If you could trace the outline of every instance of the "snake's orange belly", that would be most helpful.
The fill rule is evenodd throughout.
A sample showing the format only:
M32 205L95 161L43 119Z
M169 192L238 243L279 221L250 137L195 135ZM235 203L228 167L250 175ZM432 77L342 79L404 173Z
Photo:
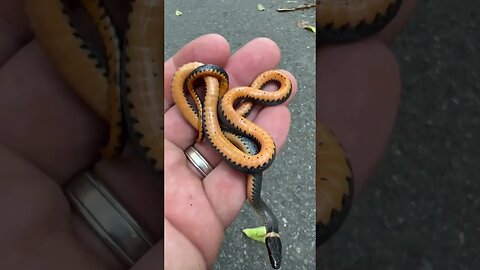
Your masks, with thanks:
M163 171L164 159L164 141L163 74L163 1L136 0L132 2L132 11L129 17L129 27L126 34L125 63L125 89L127 121L131 137L135 138L137 144L142 150L145 157L158 173Z
M27 13L32 29L36 34L36 37L44 50L49 56L65 80L85 102L88 105L105 120L109 120L108 109L107 78L103 75L105 71L96 55L92 53L89 46L84 39L82 39L76 29L72 27L68 9L60 0L28 0L25 4Z
M72 14L62 0L27 0L26 5L27 14L37 38L67 82L93 110L110 123L110 140L102 152L104 157L116 156L123 147L125 136L124 128L126 122L133 140L157 173L163 171L163 21L163 1L138 0L130 2L129 27L126 33L125 51L121 51L121 42L117 36L117 29L112 22L102 0L79 0L94 25L102 41L104 53L96 54L77 30L71 18ZM124 102L122 103L120 89L124 90ZM126 109L127 118L122 115L122 107ZM123 74L125 85L121 84L120 78ZM124 65L120 65L123 56Z
M317 122L316 149L316 194L317 246L327 240L338 229L349 210L353 195L353 178L352 171L343 149L335 135L329 129Z

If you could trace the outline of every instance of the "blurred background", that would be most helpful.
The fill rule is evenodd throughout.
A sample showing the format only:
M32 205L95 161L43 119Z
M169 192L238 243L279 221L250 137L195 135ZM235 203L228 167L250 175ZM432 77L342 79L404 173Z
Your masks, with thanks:
M229 41L232 53L256 37L268 37L277 43L281 49L282 57L279 68L286 69L295 75L299 87L298 92L290 106L292 118L292 124L287 142L273 164L264 174L262 196L272 208L279 221L283 250L282 269L315 269L315 182L314 178L315 158L315 34L303 28L304 25L315 25L315 8L287 13L277 13L276 8L288 6L297 6L302 2L268 0L264 1L208 0L201 1L191 0L178 1L165 0L165 59L169 58L186 43L204 34L211 33L221 34ZM241 229L263 225L251 206L246 202L238 217L227 230L220 255L213 269L270 269L265 245L246 238Z
M445 269L480 269L480 154L480 55L480 15L479 2L474 0L453 1L441 0L418 0L415 14L405 30L394 44L393 49L400 63L403 87L400 107L390 149L378 173L355 202L352 210L344 225L334 237L322 247L317 269L417 269L422 270Z

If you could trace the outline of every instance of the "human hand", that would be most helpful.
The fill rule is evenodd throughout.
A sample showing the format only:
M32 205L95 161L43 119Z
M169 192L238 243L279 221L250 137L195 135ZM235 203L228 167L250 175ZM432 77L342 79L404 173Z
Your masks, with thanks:
M97 162L100 148L104 145L107 135L108 125L98 117L81 101L73 90L65 84L63 79L39 46L29 28L22 1L1 1L0 6L0 88L0 159L2 163L0 167L0 269L125 269L123 265L99 237L93 232L76 212L71 210L62 189L76 175ZM157 239L163 235L163 198L160 191L162 183L150 174L142 159L128 151L121 158L111 161L103 160L96 165L94 170L141 225ZM163 265L163 242L159 241L132 269L161 269Z
M165 63L165 178L165 269L202 269L209 268L214 264L222 242L225 229L230 225L245 201L246 193L246 175L235 170L225 163L207 142L194 145L215 169L204 179L186 159L184 152L195 140L197 133L186 121L173 102L171 91L171 82L174 72L183 64L194 61L213 64L224 67L230 78L231 87L249 85L253 79L263 71L273 69L277 66L280 60L280 51L276 44L265 38L254 39L231 56L228 41L217 35L206 35L196 39L185 46ZM272 136L279 150L286 139L290 123L290 113L286 107L298 88L292 75L287 72L292 82L292 96L283 104L254 111L249 118L255 119L255 123L266 129Z
M398 63L388 46L403 28L415 5L415 0L404 0L402 6L394 20L381 31L372 37L356 42L338 45L317 45L317 120L331 128L339 138L346 152L352 166L355 182L355 190L357 195L373 174L381 161L387 149L394 124L399 102L401 85L400 80L400 73Z

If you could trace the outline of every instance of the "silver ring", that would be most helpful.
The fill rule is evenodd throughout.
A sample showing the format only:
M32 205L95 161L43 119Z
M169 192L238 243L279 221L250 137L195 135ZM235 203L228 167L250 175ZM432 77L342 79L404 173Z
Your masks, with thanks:
M122 261L128 266L132 266L153 246L154 242L152 238L143 230L123 206L115 199L110 191L95 178L92 172L86 171L71 181L66 188L66 193L73 206L77 209L97 235L102 238L105 242Z
M205 177L213 170L211 166L205 158L192 146L185 151L185 155L197 170Z

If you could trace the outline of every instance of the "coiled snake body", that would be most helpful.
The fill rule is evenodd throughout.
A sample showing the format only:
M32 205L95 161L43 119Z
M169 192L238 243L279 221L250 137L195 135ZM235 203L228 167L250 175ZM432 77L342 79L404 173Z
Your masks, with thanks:
M128 28L122 38L102 0L78 0L93 22L101 37L103 49L94 48L76 27L68 1L58 0L27 0L26 10L32 28L38 40L67 82L85 102L99 115L110 124L110 137L102 151L103 157L113 157L119 154L123 149L128 133L139 150L157 174L163 175L163 36L158 32L163 32L163 1L138 0L130 2L130 10L128 18Z

